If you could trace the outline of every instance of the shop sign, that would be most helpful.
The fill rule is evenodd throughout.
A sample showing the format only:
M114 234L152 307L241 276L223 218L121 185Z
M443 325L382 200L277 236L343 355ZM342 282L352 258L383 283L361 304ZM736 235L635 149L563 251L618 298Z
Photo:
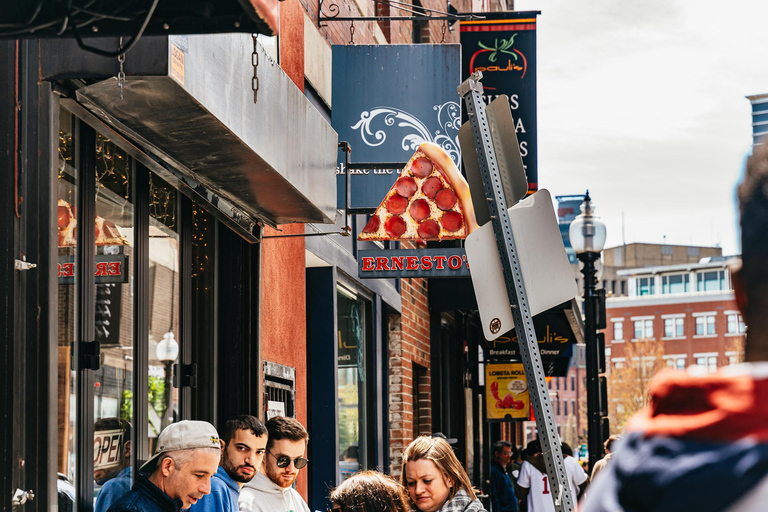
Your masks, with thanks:
M94 432L94 470L103 469L107 469L119 466L122 462L122 455L121 450L123 443L123 437L126 432L120 428L115 430L104 430Z
M577 341L566 315L562 309L554 308L533 317L533 321L543 365L547 376L566 376L568 364L573 352L573 346ZM514 329L491 341L483 340L483 346L485 357L492 361L522 361L516 334Z
M466 20L460 22L462 55L462 76L465 81L474 71L481 71L485 103L489 104L501 95L507 95L514 120L519 147L527 177L529 194L538 190L537 149L536 44L536 17L539 12L524 12L485 13L482 20Z
M424 278L447 277L468 277L470 273L464 248L441 248L437 249L394 250L385 251L377 250L359 250L358 255L358 277L362 279L377 278Z
M128 266L128 256L124 255L95 255L95 284L114 283L127 283L129 271ZM74 284L77 271L76 260L74 256L59 256L57 264L57 272L59 284Z
M333 45L333 76L345 78L334 81L332 100L332 125L340 141L349 141L352 152L348 155L350 163L357 164L349 172L350 208L372 211L378 206L397 178L404 165L422 142L432 142L442 147L459 168L461 160L458 133L461 123L461 105L455 88L461 81L461 46L456 44L428 45ZM337 172L337 203L339 208L346 206L344 156L341 152Z
M524 370L523 364L519 363L511 364L490 364L486 365L485 387L487 408L487 420L528 420L530 413L530 403L529 390Z

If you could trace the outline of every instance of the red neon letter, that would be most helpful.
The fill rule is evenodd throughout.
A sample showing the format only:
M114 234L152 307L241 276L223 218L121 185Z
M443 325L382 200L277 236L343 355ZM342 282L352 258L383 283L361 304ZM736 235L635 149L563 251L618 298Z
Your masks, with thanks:
M363 265L362 267L362 271L373 271L375 268L374 262L374 258L372 257L363 257L362 260Z

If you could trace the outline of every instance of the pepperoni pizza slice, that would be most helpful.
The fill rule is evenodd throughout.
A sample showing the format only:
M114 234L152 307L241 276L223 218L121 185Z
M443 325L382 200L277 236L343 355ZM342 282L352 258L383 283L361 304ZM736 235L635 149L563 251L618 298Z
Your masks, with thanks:
M362 231L357 240L440 240L463 239L478 227L476 221L468 184L446 152L435 144L427 142L420 145Z

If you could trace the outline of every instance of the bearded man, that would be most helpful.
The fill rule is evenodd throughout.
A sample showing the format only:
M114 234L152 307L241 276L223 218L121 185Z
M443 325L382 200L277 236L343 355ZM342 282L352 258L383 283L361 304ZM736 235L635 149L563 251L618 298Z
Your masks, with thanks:
M298 492L292 486L300 471L308 462L305 456L309 435L303 426L296 419L278 416L270 419L266 423L269 438L264 459L262 463L262 472L242 488L239 500L239 504L241 512L310 512L309 508Z

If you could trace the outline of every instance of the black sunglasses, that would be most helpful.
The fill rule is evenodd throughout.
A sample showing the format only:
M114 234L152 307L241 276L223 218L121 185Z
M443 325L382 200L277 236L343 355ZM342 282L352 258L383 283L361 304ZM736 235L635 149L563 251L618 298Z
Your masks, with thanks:
M309 460L303 457L298 457L294 459L284 455L279 456L275 456L271 451L267 450L269 454L276 458L276 463L277 467L281 468L285 468L289 466L292 460L296 469L302 469L308 464Z

